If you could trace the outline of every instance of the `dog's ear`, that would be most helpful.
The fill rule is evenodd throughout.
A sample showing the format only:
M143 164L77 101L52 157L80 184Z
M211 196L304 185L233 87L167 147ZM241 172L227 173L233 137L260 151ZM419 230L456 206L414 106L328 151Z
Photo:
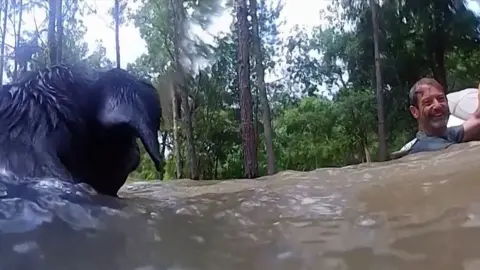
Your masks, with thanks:
M161 115L161 109L160 100L157 92L153 85L147 82L140 80L124 70L117 68L101 73L95 87L99 94L99 98L97 106L97 119L102 126L106 128L113 127L124 127L132 132L132 134L140 139L155 165L156 169L160 172L162 160L160 152L160 147L158 139L158 132L160 127Z

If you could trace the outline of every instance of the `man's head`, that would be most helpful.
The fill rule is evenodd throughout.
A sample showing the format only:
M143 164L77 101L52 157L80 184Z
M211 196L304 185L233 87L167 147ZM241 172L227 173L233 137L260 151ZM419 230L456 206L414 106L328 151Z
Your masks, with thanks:
M431 135L441 135L445 132L450 114L448 103L444 89L436 80L429 78L422 78L414 84L409 93L410 105L409 109L412 115L417 119L419 130Z

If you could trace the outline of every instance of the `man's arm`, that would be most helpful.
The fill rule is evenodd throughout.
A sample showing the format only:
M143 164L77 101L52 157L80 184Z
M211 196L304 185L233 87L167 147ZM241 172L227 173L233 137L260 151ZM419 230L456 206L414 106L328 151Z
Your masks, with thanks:
M463 123L463 132L464 130L463 138L462 142L464 142L480 140L480 106L476 105L478 106L477 107L476 111ZM480 86L479 84L478 100L478 104L480 105Z

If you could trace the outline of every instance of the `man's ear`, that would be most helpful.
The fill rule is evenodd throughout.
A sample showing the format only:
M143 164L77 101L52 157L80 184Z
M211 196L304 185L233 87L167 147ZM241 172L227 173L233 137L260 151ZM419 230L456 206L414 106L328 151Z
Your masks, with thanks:
M419 115L419 109L416 107L412 105L409 108L410 112L414 118L418 119Z

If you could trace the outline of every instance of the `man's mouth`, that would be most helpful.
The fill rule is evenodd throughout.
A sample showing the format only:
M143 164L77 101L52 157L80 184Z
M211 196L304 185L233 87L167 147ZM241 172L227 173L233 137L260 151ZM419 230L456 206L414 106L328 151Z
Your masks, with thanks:
M448 118L446 113L439 113L435 114L431 116L431 120L436 121L434 122L439 121L444 121Z
M442 110L441 111L437 111L437 112L432 114L431 117L437 118L441 117L445 117L447 114L447 112Z

